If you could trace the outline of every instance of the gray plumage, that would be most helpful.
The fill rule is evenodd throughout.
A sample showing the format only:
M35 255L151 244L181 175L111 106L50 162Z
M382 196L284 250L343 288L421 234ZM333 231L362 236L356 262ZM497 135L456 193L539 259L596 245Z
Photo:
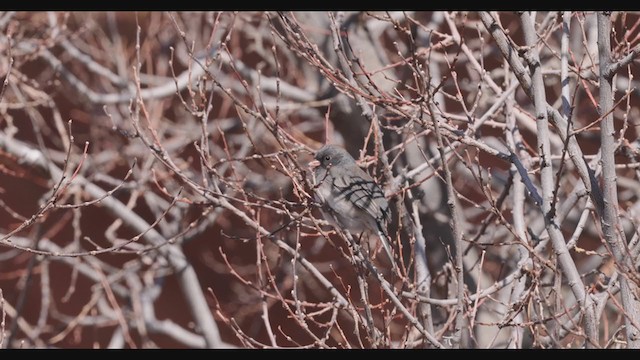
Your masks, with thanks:
M315 166L314 173L316 184L316 199L321 205L321 209L326 219L335 226L339 227L354 233L370 232L379 236L386 252L395 268L395 263L388 240L386 228L389 221L389 206L382 190L367 173L358 166L353 158L345 149L332 145L326 145L316 152L315 161L311 164Z

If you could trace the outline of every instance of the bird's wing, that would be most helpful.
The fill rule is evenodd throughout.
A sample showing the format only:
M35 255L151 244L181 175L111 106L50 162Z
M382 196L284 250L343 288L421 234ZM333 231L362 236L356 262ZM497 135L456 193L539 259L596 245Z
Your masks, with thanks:
M344 174L333 174L334 179L333 184L338 196L351 200L357 207L364 210L378 221L386 222L389 218L388 203L381 188L377 185L369 175L355 164L348 175Z

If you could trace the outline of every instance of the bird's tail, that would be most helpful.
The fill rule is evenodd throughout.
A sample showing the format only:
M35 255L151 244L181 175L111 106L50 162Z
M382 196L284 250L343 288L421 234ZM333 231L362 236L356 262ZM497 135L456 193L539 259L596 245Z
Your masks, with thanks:
M395 271L396 267L396 263L392 252L392 248L390 244L390 238L382 228L378 225L378 236L380 239L384 249Z

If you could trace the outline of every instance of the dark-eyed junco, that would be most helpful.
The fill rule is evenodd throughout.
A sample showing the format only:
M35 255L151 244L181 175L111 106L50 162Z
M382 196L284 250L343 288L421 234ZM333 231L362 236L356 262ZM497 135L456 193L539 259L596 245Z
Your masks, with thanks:
M316 185L315 198L320 203L323 215L331 224L355 234L367 232L378 235L385 250L395 268L395 264L388 238L386 227L390 217L388 203L381 188L375 183L371 176L359 167L352 156L344 149L334 145L326 145L315 153L315 160L308 164L314 171Z

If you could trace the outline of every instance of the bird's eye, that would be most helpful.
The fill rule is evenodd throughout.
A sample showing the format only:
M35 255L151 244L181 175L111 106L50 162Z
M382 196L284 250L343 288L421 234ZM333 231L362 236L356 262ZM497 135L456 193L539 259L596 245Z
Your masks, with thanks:
M325 155L325 160L328 161L332 158L328 155L326 157Z

